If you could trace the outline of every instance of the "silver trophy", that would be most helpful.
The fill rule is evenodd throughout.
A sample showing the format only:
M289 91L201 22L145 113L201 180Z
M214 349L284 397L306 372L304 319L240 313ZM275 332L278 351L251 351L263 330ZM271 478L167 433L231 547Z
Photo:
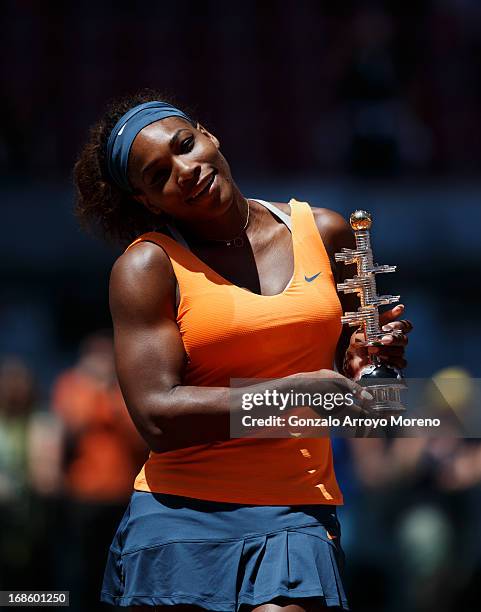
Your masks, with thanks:
M341 253L334 254L336 261L342 262L346 265L357 264L357 275L337 285L338 290L347 293L356 293L359 297L361 305L356 312L346 312L342 319L342 323L363 328L365 337L365 346L382 346L380 339L387 334L381 330L379 322L379 306L395 303L399 301L400 296L377 295L376 280L375 274L392 272L396 271L396 266L380 265L374 264L370 240L370 230L372 223L371 215L367 212L362 210L357 210L350 215L350 223L355 235L356 249L343 248ZM376 355L371 355L369 364L363 369L358 377L359 382L368 387L374 398L371 407L373 411L395 413L405 410L400 397L401 389L405 388L400 371L396 368L382 362Z

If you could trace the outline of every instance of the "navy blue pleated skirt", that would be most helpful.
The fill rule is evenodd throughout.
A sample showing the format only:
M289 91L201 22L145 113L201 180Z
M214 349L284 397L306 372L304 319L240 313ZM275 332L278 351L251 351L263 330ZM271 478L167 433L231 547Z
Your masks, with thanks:
M279 597L296 598L317 597L321 605L348 608L341 577L343 557L340 541L340 529L335 507L326 505L260 506L213 502L170 495L134 491L110 548L101 595L101 601L117 606L193 604L216 612L237 612L242 604L258 605Z

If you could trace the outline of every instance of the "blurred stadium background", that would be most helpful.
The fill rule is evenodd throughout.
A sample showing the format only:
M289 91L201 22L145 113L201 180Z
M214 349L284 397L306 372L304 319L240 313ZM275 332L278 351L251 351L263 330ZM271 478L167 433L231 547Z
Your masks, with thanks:
M3 3L0 148L0 192L2 203L0 334L0 589L70 589L73 610L99 610L98 589L108 544L127 502L132 480L147 452L127 421L113 371L107 289L110 267L120 251L80 232L73 217L72 167L90 126L111 98L149 86L173 93L217 136L243 194L282 202L294 197L347 214L359 206L374 213L373 242L379 263L398 264L398 273L383 281L390 292L399 293L416 328L409 345L409 377L479 377L479 262L481 127L481 3L475 0L363 2L268 1L155 3L109 2L7 2ZM481 449L477 440L405 440L336 441L336 464L347 502L341 513L353 611L479 611L481 564Z

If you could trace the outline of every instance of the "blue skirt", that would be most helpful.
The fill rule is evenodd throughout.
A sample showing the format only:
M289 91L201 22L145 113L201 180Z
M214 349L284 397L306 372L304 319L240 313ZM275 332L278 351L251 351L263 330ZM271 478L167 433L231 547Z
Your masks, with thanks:
M101 601L117 606L193 604L216 612L237 612L242 604L258 605L279 597L296 598L317 597L321 605L349 609L341 579L343 554L340 543L340 529L334 505L260 506L213 502L171 495L134 491L110 548L101 595Z

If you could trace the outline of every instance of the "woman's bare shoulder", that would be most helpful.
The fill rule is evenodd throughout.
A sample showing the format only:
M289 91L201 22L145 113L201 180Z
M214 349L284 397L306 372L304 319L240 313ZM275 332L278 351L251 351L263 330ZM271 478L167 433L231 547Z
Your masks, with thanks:
M311 206L316 225L322 238L328 252L336 253L345 247L350 248L354 247L354 236L350 225L342 215L335 211L327 208Z
M135 309L139 311L154 310L166 300L170 301L175 293L175 276L171 261L167 254L161 247L154 243L146 241L142 241L133 246L118 257L113 266L110 277L110 303L112 311L127 309L131 311Z

